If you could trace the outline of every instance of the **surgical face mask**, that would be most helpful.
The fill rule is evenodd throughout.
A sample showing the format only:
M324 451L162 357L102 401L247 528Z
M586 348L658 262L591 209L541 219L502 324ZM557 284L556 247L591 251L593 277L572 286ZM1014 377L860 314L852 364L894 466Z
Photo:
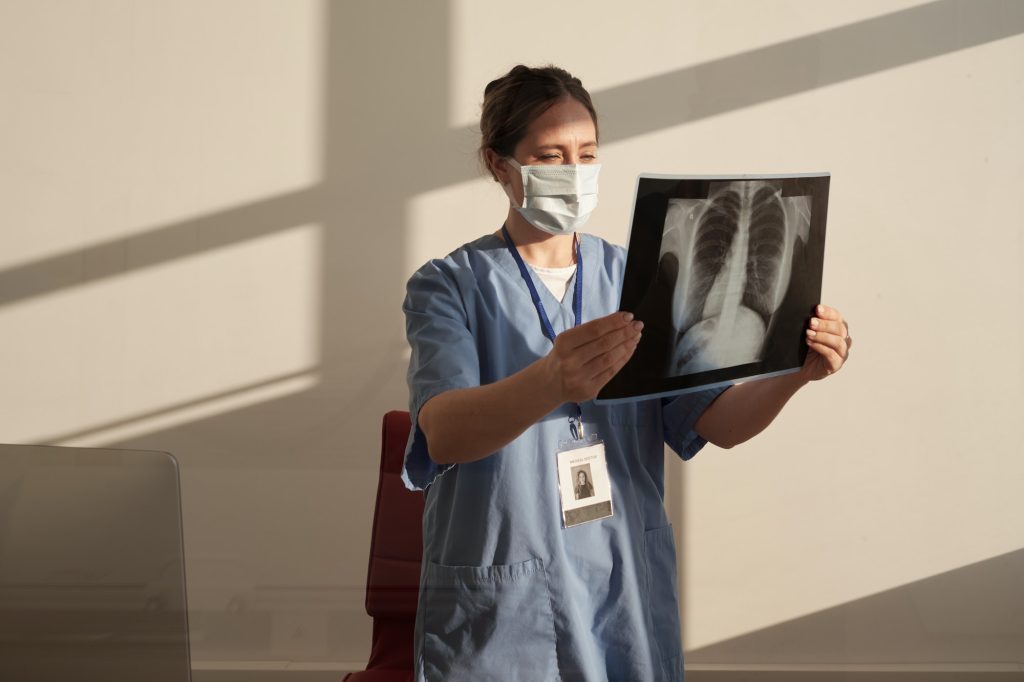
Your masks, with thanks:
M511 183L502 186L515 209L534 227L554 235L571 234L583 226L596 206L598 199L597 179L601 164L548 164L523 166L509 156L506 161L520 172L524 191L523 206L516 205Z

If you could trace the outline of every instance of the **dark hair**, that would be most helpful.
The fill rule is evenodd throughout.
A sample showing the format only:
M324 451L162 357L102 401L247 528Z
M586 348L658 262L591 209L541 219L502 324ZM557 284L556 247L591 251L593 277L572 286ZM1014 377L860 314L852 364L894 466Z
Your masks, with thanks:
M480 122L481 142L478 152L484 167L497 179L487 163L486 150L491 149L501 156L511 156L515 148L524 136L529 125L555 103L569 97L581 103L589 112L597 132L597 115L589 94L579 79L563 69L552 65L534 68L518 64L506 74L488 83L485 89Z

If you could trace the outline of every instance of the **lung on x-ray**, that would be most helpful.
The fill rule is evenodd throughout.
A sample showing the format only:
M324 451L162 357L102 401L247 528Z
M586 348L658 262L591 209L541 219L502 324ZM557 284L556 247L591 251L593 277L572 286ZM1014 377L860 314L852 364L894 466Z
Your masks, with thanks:
M598 396L599 403L676 394L799 370L807 354L803 332L820 298L829 174L784 176L641 176L638 181L620 310L628 310L645 323L643 337L632 359Z

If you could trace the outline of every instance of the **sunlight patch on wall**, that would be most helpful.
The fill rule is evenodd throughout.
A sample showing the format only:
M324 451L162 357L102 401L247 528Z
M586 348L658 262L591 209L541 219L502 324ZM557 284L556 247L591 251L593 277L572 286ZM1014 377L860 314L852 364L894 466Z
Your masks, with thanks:
M696 29L686 20L689 10L679 2L660 2L642 12L652 18L651 22L621 22L621 7L581 1L555 3L533 0L518 4L515 10L496 13L490 5L469 0L450 0L451 30L449 61L449 119L452 126L478 125L484 86L520 62L534 67L552 63L574 72L593 95L599 90L685 66L696 59L689 36ZM645 69L638 69L638 60L622 58L629 53L644 54ZM592 45L595 49L582 52L581 45Z
M127 415L116 423L91 428L81 434L64 437L60 434L42 439L48 444L67 446L92 447L105 443L122 441L155 432L189 424L220 414L226 414L252 406L308 391L319 383L319 372L314 368L307 371L280 378L272 378L254 385L231 388L214 397L198 399L180 406L172 405L149 414L137 415Z
M803 0L774 0L753 5L747 0L708 2L662 0L645 4L624 22L621 6L579 1L553 3L542 0L524 0L512 11L496 13L490 5L469 0L450 0L451 28L449 63L450 81L448 107L450 124L455 127L478 124L484 86L520 62L533 66L555 63L579 77L590 93L666 74L686 67L745 52L928 3L921 0L874 0L856 3L830 3L826 12L810 12Z
M405 263L406 273L410 275L431 258L442 258L453 250L467 242L499 229L508 211L508 199L497 184L489 179L480 178L452 185L418 195L409 202L406 216Z
M203 6L200 16L192 3L31 3L18 6L17 17L0 25L0 180L8 190L0 204L0 224L17 227L0 233L0 268L135 234L143 226L160 226L306 188L322 179L323 69L320 1L308 0L279 4L232 1ZM230 36L231 49L224 49L225 36Z
M148 414L162 413L158 420L185 418L163 413L169 406L190 406L188 419L236 408L244 396L230 393L241 386L261 386L248 400L265 400L267 392L279 394L301 390L315 379L301 376L319 363L320 225L296 226L273 234L10 305L0 311L0 337L5 338L5 352L0 358L0 372L6 379L0 410L5 416L0 439L6 442L30 442L60 434L76 433ZM203 404L211 395L223 398Z

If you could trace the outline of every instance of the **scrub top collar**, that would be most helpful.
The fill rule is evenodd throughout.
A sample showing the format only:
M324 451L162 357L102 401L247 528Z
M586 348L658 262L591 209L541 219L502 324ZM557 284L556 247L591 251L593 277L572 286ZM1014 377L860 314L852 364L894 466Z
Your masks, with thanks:
M567 285L566 294L561 302L554 296L532 268L526 269L538 290L552 324L557 334L573 327L575 316L573 310L572 292L575 287L577 273L574 272ZM495 261L506 271L523 293L527 301L532 301L529 288L523 279L517 264L509 252L503 237L491 233L488 237L488 248L493 245ZM598 265L596 247L591 241L591 235L578 232L580 255L584 271L596 274ZM585 306L580 324L587 322ZM538 325L538 333L543 333ZM557 311L557 315L552 315L553 311Z

